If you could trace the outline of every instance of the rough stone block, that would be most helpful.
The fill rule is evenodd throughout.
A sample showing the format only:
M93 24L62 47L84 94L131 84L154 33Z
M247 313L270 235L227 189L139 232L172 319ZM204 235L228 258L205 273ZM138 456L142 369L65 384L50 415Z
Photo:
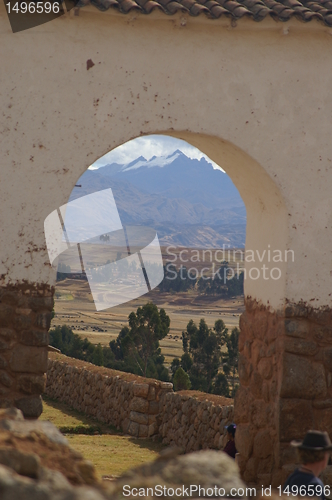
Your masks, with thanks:
M311 401L299 399L281 399L279 403L279 425L280 441L289 442L293 439L302 439L308 430L313 429L314 427L313 411Z
M2 356L0 356L0 369L2 369L6 368L7 364L7 363L6 359Z
M244 344L242 351L243 349L243 355L248 359L252 358L251 357L251 347L252 341L245 341Z
M251 455L253 447L254 436L255 432L251 425L244 424L238 424L235 437L236 447L241 456L248 459Z
M20 418L19 415L16 418L13 414L13 417L6 419L0 419L0 426L1 430L6 430L18 436L23 439L24 438L31 436L31 433L42 434L46 436L48 440L54 443L67 445L68 443L67 439L63 435L52 423L47 421L33 420L25 420ZM22 413L18 410L19 414Z
M157 420L157 416L155 415L148 415L148 423L151 424L156 422Z
M150 437L154 435L158 432L158 427L156 422L151 424L148 427L148 437Z
M156 391L154 386L150 385L149 386L149 390L147 399L150 401L153 400L155 400L156 395Z
M253 326L255 334L255 337L261 340L264 340L266 335L268 324L268 315L265 311L260 313L260 314L255 316L254 324Z
M270 414L270 406L266 405L264 401L260 400L257 400L252 403L250 410L251 410L251 421L256 427L261 428L265 427L268 423L268 419Z
M239 357L238 371L240 382L243 385L248 385L250 380L250 378L252 371L252 366L248 359L243 355L241 353Z
M28 306L35 312L37 312L43 309L48 309L46 310L52 311L54 305L54 301L52 296L44 297L32 296L28 298Z
M325 408L327 409L315 410L314 415L314 420L316 425L319 430L328 432L331 438L332 436L332 408Z
M45 373L47 370L47 347L37 347L23 346L17 345L13 351L10 361L10 367L12 371L17 372L21 372L36 373L40 372Z
M147 384L141 384L135 383L133 386L134 397L135 396L145 398L147 398L149 391L149 385Z
M324 327L321 327L317 328L317 326L314 330L314 337L316 340L325 342L332 343L332 327L326 327L328 326Z
M1 338L0 336L0 350L2 351L7 350L11 347L11 343L2 339Z
M0 303L0 321L1 327L6 327L10 326L12 318L12 317L15 316L14 311L16 310L6 304Z
M270 401L270 389L269 384L267 381L263 381L262 390L262 397L265 403L269 403Z
M236 393L234 405L234 420L238 423L245 423L249 422L249 409L251 404L253 403L254 399L249 388L244 387L240 386Z
M261 459L265 459L269 456L273 454L273 441L270 434L269 430L265 429L266 430L261 430L255 435L253 448L253 452L254 456Z
M130 420L139 424L141 424L148 425L149 421L149 418L147 414L139 413L140 412L131 411L130 414Z
M285 322L285 331L286 335L294 337L303 338L303 339L307 337L309 333L309 324L305 321L294 320L286 319Z
M259 340L255 340L252 344L251 349L251 360L254 366L256 367L261 359L265 357L266 357L266 353L267 347L265 343Z
M264 358L259 361L259 362L257 367L258 371L262 378L267 380L271 378L273 370L273 367L271 358Z
M332 408L332 400L330 397L329 399L321 400L319 400L313 401L313 408L318 409L323 409Z
M46 375L23 375L18 377L18 389L26 394L42 394L45 389L46 379Z
M140 424L139 426L139 430L138 437L148 437L149 430L149 426L147 425Z
M307 341L302 339L292 338L286 338L285 341L285 351L291 353L298 354L306 356L312 356L316 354L318 349L318 347L316 343L312 341Z
M298 398L300 394L302 399L311 399L323 397L326 395L327 389L325 373L324 367L321 363L313 362L307 359L291 354L285 353L283 361L283 369L280 396L283 398Z
M270 357L276 354L276 344L274 341L273 343L269 345L266 351L266 356L269 357Z
M246 483L253 482L256 480L258 462L258 458L252 457L247 461L245 471L243 475L243 477L246 482Z
M331 372L332 372L332 348L325 348L323 352L323 357L324 363L327 369Z
M127 433L128 431L128 427L129 429L130 422L129 418L125 418L121 423L121 428L124 433Z
M19 332L17 337L19 342L25 345L32 346L47 346L49 343L49 333L46 331L32 330L29 330L25 331Z
M20 309L13 313L12 322L14 326L17 331L30 329L32 325L32 319L31 310L21 309ZM29 315L28 313L29 310Z
M85 484L92 485L96 484L98 480L96 475L96 471L94 466L91 461L85 460L81 460L77 465L77 467L81 477L83 478Z
M263 381L261 376L258 372L254 371L251 377L250 384L249 386L252 393L257 399L261 399L262 397L262 391Z
M40 460L38 456L34 454L27 454L15 449L0 448L0 463L12 469L19 474L25 476L33 478L37 478L39 474L40 468Z
M290 443L280 443L279 454L279 462L281 466L288 464L293 464L297 462L298 461L297 452L296 448L293 447L288 444Z
M38 418L41 414L43 409L42 400L41 396L37 396L35 397L27 397L19 399L15 401L15 406L22 411L23 414L25 418Z
M172 391L173 389L173 384L169 382L160 382L160 388L164 390Z
M8 341L16 339L16 334L15 330L8 328L0 328L0 337L7 340Z
M0 420L14 420L23 421L24 419L22 412L18 409L14 407L10 407L12 408L4 409L0 410Z
M3 371L4 372L0 372L0 383L6 387L10 388L13 384L13 380L9 375L7 372Z
M273 458L271 454L270 456L264 459L260 459L258 463L257 472L258 475L266 474L270 474L272 472L273 468Z
M160 414L159 413L159 402L155 401L152 401L148 402L148 413L154 415Z
M128 429L128 434L132 436L138 437L139 429L139 424L135 422L130 422Z
M149 407L149 403L146 399L139 397L134 397L131 402L130 407L131 410L134 411L142 413L148 413Z
M36 315L35 320L35 322L34 322L37 327L48 331L50 327L52 315L51 312L43 312L41 313Z

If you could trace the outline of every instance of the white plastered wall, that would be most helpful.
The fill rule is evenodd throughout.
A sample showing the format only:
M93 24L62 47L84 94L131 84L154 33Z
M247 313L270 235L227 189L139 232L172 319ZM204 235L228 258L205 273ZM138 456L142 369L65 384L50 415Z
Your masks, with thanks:
M242 19L235 28L228 19L215 21L179 15L172 17L157 13L146 16L134 13L126 16L113 11L101 13L92 7L81 9L78 17L72 12L48 24L13 35L1 3L0 90L1 113L0 128L1 153L0 216L1 247L0 274L3 284L25 281L54 283L54 274L49 266L43 229L44 220L49 213L66 202L75 182L91 163L115 147L132 138L148 133L165 133L185 139L201 149L224 168L236 184L246 204L248 219L246 248L262 252L267 249L294 250L295 261L277 265L284 271L281 280L246 280L246 294L274 308L281 308L286 298L294 302L305 300L316 306L331 306L332 260L331 246L332 216L332 98L332 38L330 29L316 22L304 24L294 20L286 24L267 19L260 23ZM96 64L87 71L87 59Z

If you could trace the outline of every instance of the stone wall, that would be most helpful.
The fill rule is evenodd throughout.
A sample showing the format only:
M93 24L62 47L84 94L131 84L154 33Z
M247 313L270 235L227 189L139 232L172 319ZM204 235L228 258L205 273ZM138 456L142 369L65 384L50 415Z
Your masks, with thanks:
M51 287L47 285L39 287L31 285L23 284L19 286L0 287L0 408L15 406L20 409L26 418L36 418L42 413L42 404L40 394L44 391L45 383L45 373L47 369L47 348L49 341L48 331L50 324L53 305L53 295Z
M202 401L188 395L183 395L180 393L169 393L162 396L160 403L160 422L159 433L163 439L163 443L182 447L187 452L196 451L202 449L222 449L226 443L226 432L225 427L234 421L234 409L232 405L225 406L221 406L214 402L208 400ZM225 405L225 398L220 398L223 402ZM207 399L211 396L207 394Z
M48 362L46 393L50 397L67 403L72 407L86 414L95 417L100 421L112 425L133 436L140 437L152 437L158 433L157 419L159 412L159 400L162 395L172 390L172 384L151 379L135 376L121 372L98 367L72 358L52 353Z
M49 397L68 403L72 407L103 422L110 424L133 436L140 437L151 437L160 435L165 443L179 446L189 452L208 448L221 449L224 445L225 426L233 421L233 406L224 406L229 401L225 398L200 393L200 400L185 393L173 393L172 384L103 368L58 354L52 353L48 362L46 393ZM205 396L213 401L206 400Z
M241 456L239 464L245 481L277 486L283 483L288 474L295 468L296 458L295 450L289 444L292 439L302 439L308 430L313 429L327 431L332 439L332 314L330 310L316 310L303 304L285 306L284 311L272 312L254 301L246 300L246 311L241 317L239 346L240 352L239 367L240 387L235 400L235 420L238 424L237 435L237 444Z

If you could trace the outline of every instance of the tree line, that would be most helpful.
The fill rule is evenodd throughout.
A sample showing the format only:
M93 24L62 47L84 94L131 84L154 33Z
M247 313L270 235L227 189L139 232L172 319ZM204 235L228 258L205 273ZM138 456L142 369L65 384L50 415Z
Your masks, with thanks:
M128 316L128 325L122 328L116 340L111 340L108 346L96 345L74 333L71 328L65 325L50 330L50 344L68 356L90 362L96 365L114 369L164 381L172 380L175 390L192 389L227 396L234 396L237 387L236 380L238 357L238 329L234 328L230 335L222 319L216 321L213 329L209 328L204 319L201 319L198 326L191 319L182 335L182 342L184 353L181 358L174 358L171 365L171 374L164 363L165 359L160 350L160 341L168 335L170 327L170 319L163 308L159 310L153 303L147 303Z
M220 319L216 321L213 330L209 328L204 319L201 319L198 326L190 319L186 329L182 334L182 340L184 353L181 358L174 358L171 367L173 375L173 382L175 390L182 390L189 389L212 393L229 397L234 397L237 389L236 378L239 352L238 347L239 329L233 328L230 334L225 326L224 322Z

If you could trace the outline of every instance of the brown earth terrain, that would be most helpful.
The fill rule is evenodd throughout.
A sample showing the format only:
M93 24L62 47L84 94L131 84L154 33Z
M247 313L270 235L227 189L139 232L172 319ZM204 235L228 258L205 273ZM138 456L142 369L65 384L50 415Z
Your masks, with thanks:
M209 327L213 327L216 320L222 319L229 330L239 325L239 316L244 310L244 301L242 296L232 299L223 299L219 297L200 295L195 289L188 292L169 293L161 292L156 289L139 298L104 311L96 311L87 281L76 279L66 278L65 280L57 282L55 296L55 316L52 321L51 327L67 325L83 338L87 337L92 343L107 346L111 340L116 339L121 329L128 324L128 317L130 313L149 301L153 302L160 308L164 308L171 319L170 333L160 343L165 358L166 364L170 364L173 358L182 356L182 331L186 329L188 322L192 319L198 324L201 318L205 319ZM221 250L217 251L187 249L179 247L171 250L178 257L174 264L178 269L182 263L188 268L193 267L200 272L203 267L211 268L214 263L216 271L220 265L220 261L224 258L230 261L230 266L234 267L238 262L242 268L243 263L240 259L239 251L234 255L226 250L223 256ZM175 259L163 249L163 256L164 264ZM184 260L180 261L180 251Z

